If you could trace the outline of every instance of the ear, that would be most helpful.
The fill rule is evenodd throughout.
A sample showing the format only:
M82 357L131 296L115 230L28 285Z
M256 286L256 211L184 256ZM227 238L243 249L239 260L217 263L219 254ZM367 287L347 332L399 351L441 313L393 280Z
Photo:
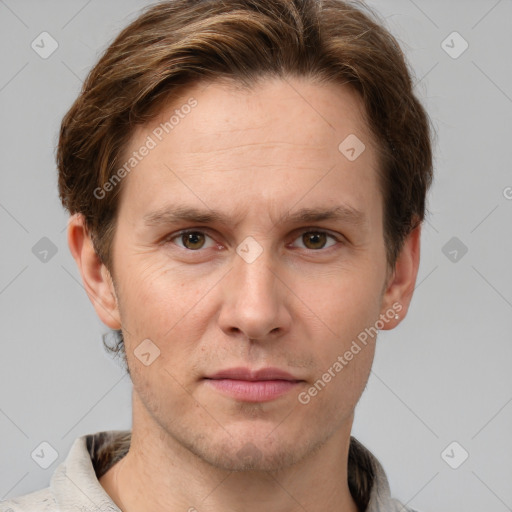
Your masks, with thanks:
M399 317L398 319L392 318L385 322L382 330L390 330L397 326L407 313L414 290L419 266L420 256L421 223L416 228L411 231L404 242L403 247L398 257L394 268L387 280L383 294L381 305L381 314L385 314L385 312L394 311Z
M120 329L121 325L117 299L111 275L106 266L102 263L95 250L89 233L85 225L84 217L80 214L75 214L70 218L67 230L68 244L72 255L76 262L80 272L85 289L99 317L103 323L112 329Z

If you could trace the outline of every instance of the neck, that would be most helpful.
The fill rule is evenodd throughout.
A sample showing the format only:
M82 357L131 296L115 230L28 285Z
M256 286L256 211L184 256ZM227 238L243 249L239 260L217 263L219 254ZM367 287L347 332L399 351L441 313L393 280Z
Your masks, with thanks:
M347 466L351 424L335 433L321 446L312 453L295 464L276 471L227 471L213 466L194 454L153 423L134 422L129 453L100 479L101 484L123 512L229 512L233 511L258 512L264 509L279 512L294 512L301 509L310 512L333 510L343 512L358 512L348 487Z

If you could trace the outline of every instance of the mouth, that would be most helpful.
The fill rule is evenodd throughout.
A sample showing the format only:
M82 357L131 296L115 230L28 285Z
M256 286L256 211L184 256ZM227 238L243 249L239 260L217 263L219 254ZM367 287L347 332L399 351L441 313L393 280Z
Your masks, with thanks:
M277 399L294 389L305 381L294 376L280 369L270 367L257 370L251 370L247 368L233 368L220 371L205 378L205 383L220 393L240 401L249 402L266 402Z

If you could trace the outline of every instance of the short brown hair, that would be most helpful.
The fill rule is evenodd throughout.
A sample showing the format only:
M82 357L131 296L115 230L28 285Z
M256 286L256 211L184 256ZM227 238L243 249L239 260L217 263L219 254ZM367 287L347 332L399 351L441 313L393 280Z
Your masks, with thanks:
M363 100L367 124L375 138L380 156L379 181L384 203L384 234L388 267L393 268L407 234L424 220L426 195L432 181L432 156L430 123L427 114L413 92L413 84L404 55L394 37L386 30L373 12L362 3L337 0L171 0L152 6L120 33L88 75L81 92L62 122L57 155L60 197L64 206L71 214L82 213L99 257L112 272L111 248L122 182L100 199L94 191L105 186L122 164L121 157L136 126L152 120L176 93L190 85L199 82L228 79L249 89L265 77L307 77L320 82L345 84L355 89Z

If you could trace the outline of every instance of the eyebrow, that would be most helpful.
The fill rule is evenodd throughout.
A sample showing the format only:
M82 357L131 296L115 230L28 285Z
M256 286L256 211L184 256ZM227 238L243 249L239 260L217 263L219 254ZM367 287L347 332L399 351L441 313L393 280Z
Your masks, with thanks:
M185 206L177 206L175 207L166 207L144 215L143 219L146 226L153 226L168 225L182 221L188 221L200 224L216 224L228 225L233 223L232 217L224 213L213 210L202 210L197 208ZM361 211L347 205L340 205L330 208L302 208L294 212L287 212L278 219L278 223L284 223L295 224L331 220L338 221L358 227L363 227L367 221L366 215Z

